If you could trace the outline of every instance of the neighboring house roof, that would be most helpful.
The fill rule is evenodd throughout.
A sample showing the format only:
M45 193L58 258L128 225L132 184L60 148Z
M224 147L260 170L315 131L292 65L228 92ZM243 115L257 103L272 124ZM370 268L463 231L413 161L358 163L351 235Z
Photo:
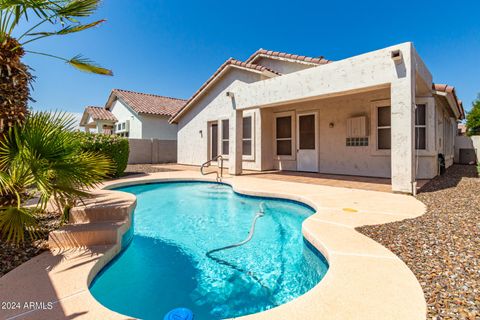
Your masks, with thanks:
M119 99L130 107L135 112L141 114L146 114L166 116L171 116L177 113L185 104L187 100L150 94L142 93L119 89L113 89L105 107L106 110L110 110L113 102L117 99Z
M188 109L200 95L212 85L216 80L220 78L224 71L231 67L261 73L269 77L278 76L282 74L273 70L269 68L251 63L242 62L233 58L230 58L224 62L204 84L195 92L182 108L177 111L170 120L171 124L172 123L178 120L181 115L188 110Z
M84 111L80 124L82 126L86 125L89 117L90 117L95 121L100 121L98 120L116 122L117 120L115 116L109 111L101 107L93 106L87 106Z
M248 63L253 63L260 58L265 57L277 59L289 60L293 62L299 62L313 64L317 65L326 64L332 62L332 61L326 59L322 56L318 57L311 57L299 55L292 54L276 51L266 50L261 48L249 57L245 62Z
M465 113L462 102L463 101L459 100L456 94L455 88L446 84L432 84L433 90L441 92L443 92L447 95L451 95L455 104L455 106L460 114L460 119L464 119L465 117Z

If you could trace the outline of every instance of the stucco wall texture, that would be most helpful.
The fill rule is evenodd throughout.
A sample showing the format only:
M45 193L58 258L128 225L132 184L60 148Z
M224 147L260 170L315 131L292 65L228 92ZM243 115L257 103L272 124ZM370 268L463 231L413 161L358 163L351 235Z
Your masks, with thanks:
M129 139L129 146L130 150L128 162L130 164L142 164L149 163L153 164L160 163L173 163L177 161L177 141L173 140L145 139Z
M264 58L257 60L259 64L283 71L284 75L266 79L256 73L231 68L178 122L178 163L198 165L208 160L210 151L209 125L222 119L230 118L230 137L237 131L235 117L241 109L244 115L254 114L253 157L242 160L242 169L265 170L271 169L298 170L295 154L289 160L279 160L274 154L274 129L275 113L291 111L295 120L298 113L306 111L317 111L318 139L318 172L326 173L380 177L391 177L393 191L411 193L414 187L413 180L433 178L438 172L437 153L446 154L447 165L453 164L455 120L450 112L433 97L431 75L411 43L405 43L327 64L313 67L305 65L293 66L291 62L275 61ZM374 106L380 100L391 106L391 150L377 150L376 110ZM367 116L369 146L346 147L346 119L356 116ZM427 104L426 150L415 150L415 104ZM401 60L395 62L392 58L392 51L401 51ZM235 150L240 150L230 138L230 158ZM234 97L227 97L226 91L234 93Z
M112 107L111 111L118 121L120 123L124 122L128 120L130 123L129 134L129 138L140 139L150 139L173 140L177 139L177 124L169 124L167 116L159 116L138 114L124 104L119 100L116 100Z

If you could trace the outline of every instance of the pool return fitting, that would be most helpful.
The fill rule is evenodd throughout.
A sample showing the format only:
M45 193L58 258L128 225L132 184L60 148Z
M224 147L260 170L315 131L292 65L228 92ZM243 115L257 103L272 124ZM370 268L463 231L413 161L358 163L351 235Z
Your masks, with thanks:
M211 250L206 253L206 256L211 259L220 264L225 265L233 269L246 274L252 278L257 282L264 288L270 290L269 288L262 284L261 279L254 274L253 272L245 270L229 262L212 256L212 253L234 248L241 246L249 242L253 237L257 220L261 217L265 215L265 211L264 202L261 202L259 206L259 212L256 213L253 219L249 233L246 239L240 242L219 248Z

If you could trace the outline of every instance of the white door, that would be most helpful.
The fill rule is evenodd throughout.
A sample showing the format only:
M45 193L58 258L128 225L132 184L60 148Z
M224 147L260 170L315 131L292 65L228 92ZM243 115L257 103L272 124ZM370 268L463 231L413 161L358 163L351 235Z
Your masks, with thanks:
M318 172L318 135L317 112L311 112L309 113L298 114L297 119L297 171Z

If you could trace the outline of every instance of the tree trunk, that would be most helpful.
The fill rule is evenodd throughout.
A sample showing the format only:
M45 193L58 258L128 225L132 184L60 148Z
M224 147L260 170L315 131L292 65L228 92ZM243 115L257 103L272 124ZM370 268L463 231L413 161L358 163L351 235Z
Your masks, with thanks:
M24 50L14 38L9 37L0 44L0 132L4 131L16 123L22 123L28 112L28 101L30 98L30 83L33 79L29 71L29 67L22 63L21 59L24 54Z

